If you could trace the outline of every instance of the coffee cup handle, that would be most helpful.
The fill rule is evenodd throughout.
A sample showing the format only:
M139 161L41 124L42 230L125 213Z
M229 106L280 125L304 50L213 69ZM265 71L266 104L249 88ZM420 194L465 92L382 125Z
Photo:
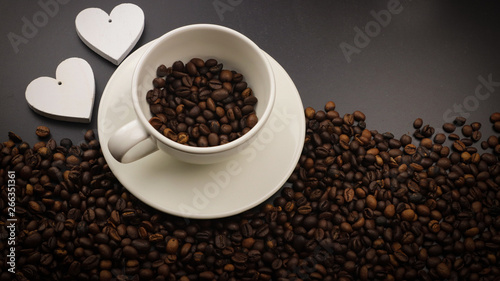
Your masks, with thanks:
M113 134L108 141L108 148L112 156L118 161L122 163L128 163L136 161L158 150L158 148L152 139L151 139L149 134L139 122L138 120L133 120L117 130ZM131 156L127 155L126 159L124 159L125 154L134 147L138 145L141 142L140 151ZM147 139L148 141L143 144Z

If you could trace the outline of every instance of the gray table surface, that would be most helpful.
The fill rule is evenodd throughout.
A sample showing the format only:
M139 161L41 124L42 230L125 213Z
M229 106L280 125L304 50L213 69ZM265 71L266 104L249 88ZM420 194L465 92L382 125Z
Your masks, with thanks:
M167 32L181 26L196 23L213 23L233 28L249 37L283 66L293 80L301 96L304 107L322 108L327 101L334 100L341 115L361 109L366 115L368 128L399 135L413 132L412 123L415 118L422 117L425 123L438 127L458 114L483 123L483 136L492 134L489 114L500 110L500 8L499 1L386 1L271 1L229 0L185 1L131 1L143 9L145 16L145 29L134 50ZM83 133L88 129L96 129L98 108L103 89L116 67L89 49L77 36L74 21L78 13L86 8L97 7L109 12L122 1L80 1L72 0L9 1L0 0L0 140L7 140L7 131L13 131L32 144L38 140L34 132L37 125L45 125L51 128L53 137L58 141L65 136L76 142L83 140ZM92 121L89 125L52 120L36 114L29 108L24 96L26 87L34 79L41 76L54 76L57 64L70 57L79 57L88 61L94 72L97 87ZM25 22L33 23L34 17L39 17L35 32L23 34ZM20 42L10 42L13 34L25 38ZM47 20L40 23L44 12ZM48 6L53 10L46 11L43 6Z

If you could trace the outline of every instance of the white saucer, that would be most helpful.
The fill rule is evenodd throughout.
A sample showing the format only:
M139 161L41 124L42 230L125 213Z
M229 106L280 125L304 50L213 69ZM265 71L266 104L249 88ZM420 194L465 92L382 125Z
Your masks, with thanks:
M111 156L107 144L110 137L117 129L136 118L131 99L131 84L134 68L149 43L136 51L123 61L111 77L103 92L98 113L98 133L103 154L110 168L119 181L135 196L147 204L161 211L186 218L219 218L237 214L256 206L270 197L280 189L294 170L302 151L305 134L305 120L302 103L298 92L293 82L286 72L274 59L269 56L276 79L277 93L275 107L266 127L265 126L254 143L227 162L208 165L196 165L179 162L162 151L157 151L137 161L127 164L120 163Z

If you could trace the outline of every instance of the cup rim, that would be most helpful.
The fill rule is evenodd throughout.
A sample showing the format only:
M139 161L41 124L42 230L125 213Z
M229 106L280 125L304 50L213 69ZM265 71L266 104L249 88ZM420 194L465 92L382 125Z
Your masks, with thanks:
M254 42L244 35L230 28L213 24L191 24L174 29L155 39L151 46L146 50L139 60L135 67L132 79L132 99L135 110L139 120L151 136L158 141L173 149L186 153L203 155L219 153L235 148L248 141L259 132L264 126L272 112L274 105L276 93L275 88L275 79L273 70L265 52L257 46ZM227 33L237 37L251 47L260 58L264 65L262 66L270 76L270 97L262 115L259 119L256 125L245 134L238 138L225 144L215 146L203 147L196 147L178 143L168 138L153 128L141 108L139 99L138 86L140 78L138 74L139 70L143 68L145 64L145 60L152 51L159 47L162 42L179 33L188 32L192 30L201 30L199 29L214 30Z

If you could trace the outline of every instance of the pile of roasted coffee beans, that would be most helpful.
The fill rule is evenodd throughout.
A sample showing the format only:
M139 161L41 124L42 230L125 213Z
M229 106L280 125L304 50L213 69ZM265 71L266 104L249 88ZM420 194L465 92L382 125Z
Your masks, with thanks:
M214 59L203 60L199 58L194 58L185 64L181 61L174 62L171 67L160 65L157 69L156 77L152 83L154 88L147 92L146 99L150 106L150 110L153 116L149 121L152 126L166 137L178 143L201 147L214 146L224 144L234 140L242 136L257 124L258 118L254 109L258 101L251 89L247 85L242 74L235 71L223 69L223 64Z
M414 124L415 134L396 138L393 134L367 130L363 112L339 115L333 102L328 102L323 110L305 109L307 129L303 152L289 181L271 201L237 216L214 220L189 220L161 213L145 205L128 192L114 177L105 161L92 131L85 133L85 142L75 146L68 138L57 142L48 134L32 147L14 133L9 133L9 140L0 145L1 227L0 238L0 280L292 280L498 280L500 273L500 173L498 136L477 138L481 125L458 118L444 128L448 135L434 133L434 128L417 119ZM6 242L9 236L8 189L8 171L15 171L15 274L8 273L10 246ZM500 113L491 114L494 129L498 132ZM463 138L452 132L461 127ZM475 142L482 145L479 149L472 146Z

